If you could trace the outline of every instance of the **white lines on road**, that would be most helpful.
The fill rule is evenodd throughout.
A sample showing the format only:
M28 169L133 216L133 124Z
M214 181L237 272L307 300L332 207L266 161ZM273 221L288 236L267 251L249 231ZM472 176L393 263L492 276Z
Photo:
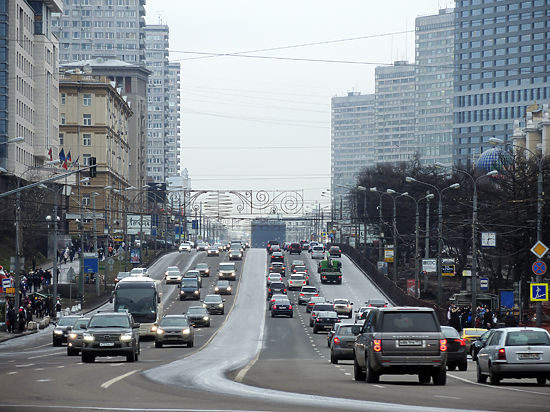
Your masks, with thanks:
M35 381L37 382L48 382L53 380L48 378L46 379L39 379Z
M107 381L100 385L101 388L108 389L110 386L119 381L139 371L141 369L137 369L127 373L114 378Z
M63 365L61 365L56 367L59 369L66 367Z
M19 368L32 366L36 365L33 363L29 363L31 364L23 364L15 365L15 367Z
M451 399L458 400L462 398L458 397L450 396L439 395L434 395L434 397L438 398Z
M125 364L123 363L114 363L110 365L114 367L115 366L121 366Z
M447 376L451 377L464 382L474 385L492 389L501 390L514 391L533 394L546 396L550 396L550 393L546 393L527 390L516 388L512 388L508 386L495 386L484 384L479 383L460 377L451 374L447 374Z
M33 370L38 371L44 370L44 368L36 368Z
M13 375L19 373L16 371L11 371L13 372L8 372L7 375Z
M377 384L372 385L374 386L381 389L385 389L385 386Z
M347 372L345 372L346 377L347 376L351 376L351 373Z
M30 360L31 359L35 359L45 357L59 355L60 353L61 352L57 352L55 353L46 354L42 355L39 355L27 358Z

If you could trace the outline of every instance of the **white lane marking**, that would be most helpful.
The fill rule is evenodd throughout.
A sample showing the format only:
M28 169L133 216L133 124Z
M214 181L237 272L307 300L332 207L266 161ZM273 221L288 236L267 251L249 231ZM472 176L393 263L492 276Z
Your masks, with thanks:
M115 383L139 371L141 369L137 369L127 373L114 378L107 381L100 385L100 387L106 389L108 388Z
M374 386L381 389L385 389L386 388L382 385L375 384L372 386Z
M59 355L60 353L61 352L57 352L55 353L40 355L35 356L27 358L30 360L31 359L35 359L45 357Z
M125 364L123 363L115 363L111 364L111 366L121 366Z
M351 373L347 372L346 371L345 375L350 376L351 376Z
M50 343L45 344L41 345L28 348L28 350L36 349L48 346L52 346L52 344Z
M505 386L496 386L484 384L479 383L471 381L467 379L450 374L446 375L449 376L458 380L474 385L492 389L501 390L507 390L521 392L525 393L529 393L546 396L550 396L550 393L544 393L533 391L515 388L513 388Z
M22 364L16 365L14 366L20 368L23 367L27 367L36 365L33 363L29 363L31 364Z
M44 370L44 368L36 368L33 370L38 371Z
M458 397L450 396L438 395L434 395L434 397L439 398L449 399L453 399L458 400L462 398Z
M56 367L59 369L66 367L63 365L61 365Z
M13 372L8 372L7 375L11 375L19 373L16 371L11 371Z
M35 381L37 382L48 382L53 380L48 378L46 379L39 379Z

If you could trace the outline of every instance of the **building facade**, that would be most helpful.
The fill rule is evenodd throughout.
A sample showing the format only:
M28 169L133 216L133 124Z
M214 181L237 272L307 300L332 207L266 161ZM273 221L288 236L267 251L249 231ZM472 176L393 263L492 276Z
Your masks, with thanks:
M50 28L53 14L62 10L62 0L28 2L23 0L13 1L0 0L0 15L3 15L0 26L5 36L1 43L0 78L0 143L0 166L11 174L26 179L25 172L30 169L40 167L49 159L48 152L58 150L58 43L56 37L52 35ZM9 139L23 138L16 143L7 143Z
M166 182L168 177L179 175L180 125L179 121L180 107L180 84L179 80L180 68L178 63L170 64L168 60L169 30L168 25L147 25L145 29L147 50L146 57L147 67L151 72L148 85L148 100L147 175L154 182Z
M452 165L453 153L452 149L453 109L453 71L454 67L452 63L454 56L454 9L443 9L436 15L417 17L415 23L415 73L415 137L421 165L429 165L438 162L448 166Z
M376 101L375 106L376 126L376 163L396 163L410 160L418 151L415 135L415 66L410 64L406 61L397 61L391 66L378 66L375 70L375 89Z
M375 104L375 94L362 95L358 92L350 92L345 96L332 97L331 102L331 189L332 205L340 201L341 196L345 196L348 191L344 186L355 185L358 176L362 169L374 165L375 155L375 136L374 132Z
M68 213L73 216L83 213L85 221L85 231L90 232L92 228L91 216L95 197L95 210L99 215L96 222L98 234L111 233L123 230L126 212L142 206L130 204L130 191L126 190L129 186L129 169L130 149L128 141L129 133L129 122L132 112L126 97L121 94L121 90L116 88L116 83L105 76L95 76L82 73L62 75L60 79L60 140L65 155L71 153L72 160L82 166L90 166L90 158L96 158L97 176L74 187ZM74 219L69 225L70 234L77 233L77 227ZM79 182L87 176L89 172L82 172ZM67 168L77 167L68 162Z
M145 0L65 0L62 13L53 18L53 31L59 40L60 47L59 58L61 63L90 59L97 56L102 56L118 59L130 63L144 65L145 55L144 29L145 25Z
M548 102L550 98L550 48L550 0L521 1L517 0L456 0L455 14L454 126L453 130L454 162L462 166L472 164L482 151L490 147L489 139L493 137L507 141L513 133L513 121L524 119L526 106L532 102Z
M147 181L146 169L147 139L147 84L150 71L142 66L113 59L95 58L95 59L63 64L61 68L65 70L75 69L88 72L93 75L104 76L114 83L116 89L120 91L122 95L127 97L127 101L133 113L129 119L128 132L129 158L128 164L129 170L128 183L137 189L143 188Z

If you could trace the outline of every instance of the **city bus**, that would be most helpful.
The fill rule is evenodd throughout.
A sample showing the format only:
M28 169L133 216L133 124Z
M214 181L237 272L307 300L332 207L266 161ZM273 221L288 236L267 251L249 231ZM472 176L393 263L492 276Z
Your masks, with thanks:
M162 300L157 281L149 277L132 276L124 278L117 283L111 301L114 301L114 312L127 311L132 314L134 321L140 323L139 332L140 336L155 336L154 324L159 322L163 314Z

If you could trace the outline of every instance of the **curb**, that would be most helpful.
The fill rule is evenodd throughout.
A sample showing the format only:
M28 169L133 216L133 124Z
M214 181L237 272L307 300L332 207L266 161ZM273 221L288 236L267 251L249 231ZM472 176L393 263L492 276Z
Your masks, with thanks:
M32 331L27 331L20 333L9 334L8 336L0 337L0 343L3 342L17 338L33 334L38 332L38 330L30 330Z

